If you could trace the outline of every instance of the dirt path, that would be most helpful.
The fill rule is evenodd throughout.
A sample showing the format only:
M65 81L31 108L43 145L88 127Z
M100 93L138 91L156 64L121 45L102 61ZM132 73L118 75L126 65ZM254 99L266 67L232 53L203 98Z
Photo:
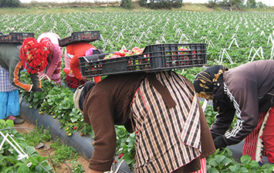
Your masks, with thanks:
M32 131L35 127L35 125L27 121L26 120L23 124L15 125L16 128L19 133L28 133ZM53 154L54 153L53 149L51 149L49 148L50 144L50 142L46 143L45 142L45 147L41 149L37 149L37 151L40 155L48 158L49 163L51 163L49 156ZM71 167L71 164L69 164L63 163L65 164L61 164L61 166L57 168L56 169L56 173L69 173L71 172L69 167ZM89 170L88 166L88 162L84 157L80 156L79 157L77 160L79 164L80 163L85 171L86 172L90 172L87 170Z

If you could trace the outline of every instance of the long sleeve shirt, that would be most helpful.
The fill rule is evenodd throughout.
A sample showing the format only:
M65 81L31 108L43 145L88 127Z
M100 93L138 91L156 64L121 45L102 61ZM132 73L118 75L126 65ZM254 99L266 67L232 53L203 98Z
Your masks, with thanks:
M94 86L87 94L84 99L83 108L84 120L91 125L95 133L94 152L90 161L90 168L94 170L101 171L108 171L110 168L115 154L116 144L116 135L114 125L124 125L129 132L133 132L132 124L130 118L130 105L132 101L134 93L135 93L141 82L146 76L142 73L138 73L136 74L130 74L116 75L110 76L106 78ZM201 135L202 157L206 157L210 154L212 154L215 150L211 135L210 134L209 129L204 116L201 116ZM166 94L163 92L163 96ZM191 167L193 168L193 164Z
M9 92L17 89L18 88L14 86L10 83L9 76L9 72L5 69L0 66L0 92Z
M221 135L225 135L229 146L238 143L250 134L252 130L256 127L258 120L259 116L259 112L266 112L270 107L274 106L274 60L262 60L260 61L251 62L229 70L224 73L223 77L224 81L223 86L220 87L214 96L213 105L215 110L219 112L214 123L211 128L212 134ZM237 122L231 131L227 131L230 127L233 120L235 113L237 117Z
M21 45L11 44L0 44L0 66L9 71L9 75L10 81L13 85L19 88L21 88L29 92L32 88L33 86L39 88L41 88L41 82L39 78L37 73L33 74L30 75L31 79L33 84L25 84L20 81L20 72L23 68L21 67L23 67L21 63L20 56L20 49Z
M52 80L54 80L57 84L61 84L61 74L62 56L62 49L59 45L55 44L54 43L52 55L48 57L49 64L45 70L43 70L45 71L38 74L42 76L45 74Z

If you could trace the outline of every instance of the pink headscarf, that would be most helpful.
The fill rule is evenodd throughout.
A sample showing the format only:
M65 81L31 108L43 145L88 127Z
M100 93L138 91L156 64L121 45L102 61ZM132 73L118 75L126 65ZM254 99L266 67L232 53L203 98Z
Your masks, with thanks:
M93 51L97 49L94 48L92 48L88 49L85 53L85 56L89 56L93 55Z

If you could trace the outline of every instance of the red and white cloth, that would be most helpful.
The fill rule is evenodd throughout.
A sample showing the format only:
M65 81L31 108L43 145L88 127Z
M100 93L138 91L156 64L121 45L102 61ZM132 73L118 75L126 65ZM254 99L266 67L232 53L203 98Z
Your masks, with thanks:
M263 143L263 148L262 155L267 156L270 163L274 163L274 107L272 107L269 111L269 116L265 125L263 133L260 137L262 139ZM243 148L243 155L248 155L250 156L253 161L254 159L255 161L258 136L260 130L265 117L266 113L260 113L258 123L255 129L246 137Z
M200 158L201 169L197 171L193 172L194 173L207 173L206 164L206 158L202 158L201 160Z

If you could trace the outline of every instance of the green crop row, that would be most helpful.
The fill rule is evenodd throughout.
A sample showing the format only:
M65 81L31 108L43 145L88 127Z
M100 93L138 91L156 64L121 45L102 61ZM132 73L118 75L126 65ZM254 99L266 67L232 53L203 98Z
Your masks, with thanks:
M128 50L136 46L142 48L148 45L158 43L197 43L201 42L207 44L207 65L218 64L224 64L231 68L253 60L266 59L273 59L274 53L274 34L273 30L274 22L274 17L273 13L263 13L219 12L196 12L176 11L158 10L154 11L136 12L132 11L96 13L81 12L77 13L58 13L36 14L4 15L0 15L0 31L4 33L15 32L34 32L37 38L40 33L51 31L57 33L62 38L70 36L72 32L92 30L98 30L101 34L101 40L91 43L95 46L105 52L111 52L120 50L124 45ZM84 134L92 134L91 128L83 122L83 118L79 111L73 107L72 96L73 92L66 88L55 85L47 81L43 81L43 87L44 93L27 93L22 91L21 94L26 101L35 109L40 108L41 114L46 113L58 118L67 134L71 135L76 131L80 131ZM209 158L207 162L208 172L241 172L271 172L272 168L268 165L260 167L248 158L243 156L240 164L233 159L228 149L221 152L219 151ZM116 129L117 135L117 153L132 167L134 163L134 143L135 135L127 133L123 127L117 125ZM192 81L196 74L203 68L191 68L183 71L177 71ZM207 122L210 124L215 120L215 113L210 106L206 111Z
M134 12L108 12L102 13L98 12L94 13L83 12L79 13L58 13L38 14L0 15L0 32L7 33L14 31L19 32L34 32L37 38L40 33L51 31L59 34L61 38L67 37L73 32L91 30L98 30L101 34L101 40L92 44L106 52L110 52L119 50L124 46L128 49L135 47L145 47L146 45L158 43L195 43L200 42L207 43L208 56L208 60L217 63L225 62L230 63L243 63L255 59L273 59L274 53L273 47L274 37L273 29L274 21L274 17L273 13L267 13L213 12L196 12L174 11L158 10L160 11Z

